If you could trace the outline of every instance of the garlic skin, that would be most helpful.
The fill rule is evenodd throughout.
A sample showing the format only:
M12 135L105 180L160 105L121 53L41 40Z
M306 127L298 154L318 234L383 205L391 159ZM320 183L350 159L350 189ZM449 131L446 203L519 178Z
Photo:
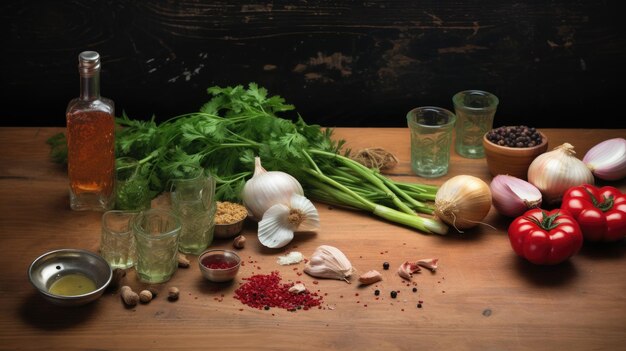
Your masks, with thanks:
M606 140L594 146L587 152L582 160L596 177L605 180L617 180L626 177L626 139L622 138L614 138L612 139Z
M493 205L500 214L510 217L516 217L522 214L531 208L540 207L542 200L542 194L535 186L528 182L519 178L507 175L498 175L492 179L490 186Z
M292 194L304 195L302 185L292 176L286 173L278 171L267 171L262 167L260 158L255 156L255 168L253 177L246 182L242 194L243 203L247 208L253 219L260 220L268 209L274 205L279 204L283 204L288 205Z
M344 280L348 283L350 283L349 279L355 271L347 257L338 248L327 245L321 245L314 252L304 268L304 272L314 277L321 278Z
M438 258L429 258L425 259L421 259L417 261L417 265L418 265L427 269L431 270L431 272L435 272L437 270L438 266Z
M421 269L418 264L413 262L405 261L398 269L398 275L404 279L411 280L412 278L413 273L419 272Z
M560 202L564 193L571 187L586 184L594 185L594 178L592 173L582 161L575 157L574 147L570 143L565 143L549 151L536 157L530 165L528 171L528 181L539 189L543 196L543 202L549 204L556 204Z
M258 236L260 243L269 248L278 248L283 247L289 243L293 238L296 231L314 231L320 228L319 214L311 201L302 196L297 194L292 194L289 206L282 204L277 204L269 208L263 215L262 219L258 225Z

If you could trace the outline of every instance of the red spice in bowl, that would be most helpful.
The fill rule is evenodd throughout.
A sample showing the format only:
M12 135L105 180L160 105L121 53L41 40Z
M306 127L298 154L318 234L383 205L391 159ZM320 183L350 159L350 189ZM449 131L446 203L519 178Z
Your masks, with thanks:
M200 270L203 276L207 279L214 282L225 282L234 279L238 271L241 264L241 259L237 254L229 250L208 250L199 255L198 261Z

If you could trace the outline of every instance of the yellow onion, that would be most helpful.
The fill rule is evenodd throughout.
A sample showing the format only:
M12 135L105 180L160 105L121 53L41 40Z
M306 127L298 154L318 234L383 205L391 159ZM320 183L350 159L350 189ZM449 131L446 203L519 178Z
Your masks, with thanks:
M437 192L435 200L435 214L445 222L453 226L458 230L471 228L479 224L486 216L491 208L492 200L490 188L486 183L477 177L466 175L460 175L454 177L443 183Z
M543 196L543 202L549 204L558 204L561 200L564 193L571 187L586 184L594 184L594 176L584 163L575 156L574 148L570 143L565 143L549 151L536 157L530 165L528 171L528 181L539 189Z

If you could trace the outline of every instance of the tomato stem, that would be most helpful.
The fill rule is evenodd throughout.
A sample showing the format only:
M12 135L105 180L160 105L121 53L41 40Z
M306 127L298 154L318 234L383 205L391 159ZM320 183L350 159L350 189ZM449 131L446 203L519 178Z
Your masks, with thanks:
M591 199L594 206L599 209L603 212L606 212L612 209L614 203L614 199L613 195L609 195L609 197L603 196L602 202L599 202L591 192L586 188L583 189L587 192L587 193Z
M528 219L537 225L541 228L546 231L549 231L557 227L558 227L559 223L555 223L556 219L561 215L559 212L557 212L551 215L548 215L546 211L542 211L542 216L541 220L535 217L531 216L527 217Z

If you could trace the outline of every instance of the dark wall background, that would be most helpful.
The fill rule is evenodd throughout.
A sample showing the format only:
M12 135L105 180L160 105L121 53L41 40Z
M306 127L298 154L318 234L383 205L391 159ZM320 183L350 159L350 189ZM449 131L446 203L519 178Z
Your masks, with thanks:
M66 103L78 94L77 54L86 49L99 51L103 59L102 94L115 100L118 115L124 110L134 119L148 119L154 114L158 120L197 110L207 99L207 86L246 84L252 81L287 99L308 122L331 126L406 126L405 113L415 106L431 105L452 108L451 95L463 89L489 90L501 98L495 125L525 124L540 127L626 128L622 97L626 42L620 2L587 0L577 1L411 1L251 1L73 1L1 1L0 6L0 73L2 93L2 125L30 125L63 126Z

